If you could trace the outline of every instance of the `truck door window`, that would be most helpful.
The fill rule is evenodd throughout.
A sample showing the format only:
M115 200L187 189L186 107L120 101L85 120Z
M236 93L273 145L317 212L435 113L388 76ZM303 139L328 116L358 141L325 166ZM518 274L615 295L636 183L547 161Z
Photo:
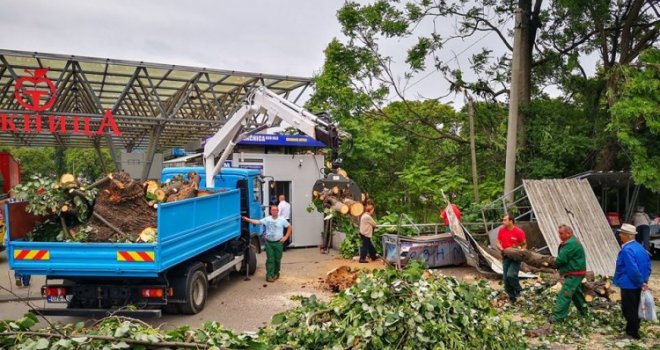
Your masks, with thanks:
M255 178L254 177L253 186L253 191L254 201L258 203L262 203L263 193L262 183Z

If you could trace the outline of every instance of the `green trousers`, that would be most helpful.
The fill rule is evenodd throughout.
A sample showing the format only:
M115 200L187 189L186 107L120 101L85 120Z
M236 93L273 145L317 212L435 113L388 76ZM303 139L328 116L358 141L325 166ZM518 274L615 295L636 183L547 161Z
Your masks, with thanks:
M556 301L554 311L552 317L553 322L564 320L568 316L570 308L571 302L573 302L581 315L586 315L587 311L587 306L581 283L584 277L585 276L565 276L563 284Z
M279 275L280 271L281 262L283 251L283 243L278 241L272 242L267 240L265 246L267 259L266 263L267 272L266 277L271 278L277 275Z

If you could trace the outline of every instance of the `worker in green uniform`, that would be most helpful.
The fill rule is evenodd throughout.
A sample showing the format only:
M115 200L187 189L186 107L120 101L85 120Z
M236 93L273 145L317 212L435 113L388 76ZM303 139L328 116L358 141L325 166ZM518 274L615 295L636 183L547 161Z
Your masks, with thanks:
M564 278L564 282L555 303L554 311L550 321L553 322L559 322L567 318L572 301L581 315L587 315L587 306L581 283L586 274L586 257L584 249L581 243L574 237L572 228L566 225L559 225L559 234L561 242L558 250L558 254L555 263L559 272Z

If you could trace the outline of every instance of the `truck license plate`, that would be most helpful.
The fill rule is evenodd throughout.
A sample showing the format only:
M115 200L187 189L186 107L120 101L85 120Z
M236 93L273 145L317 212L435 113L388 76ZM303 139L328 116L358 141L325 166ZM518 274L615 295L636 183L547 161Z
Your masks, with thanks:
M64 296L49 296L47 297L47 301L50 303L66 303L71 300L72 295L68 295Z

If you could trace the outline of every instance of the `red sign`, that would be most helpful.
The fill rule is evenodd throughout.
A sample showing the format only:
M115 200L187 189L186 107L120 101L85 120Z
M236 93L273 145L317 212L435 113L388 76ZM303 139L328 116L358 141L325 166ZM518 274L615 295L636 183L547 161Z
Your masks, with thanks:
M56 97L56 88L53 82L45 76L48 71L48 68L43 68L41 69L36 69L31 76L19 78L15 86L15 96L18 103L28 110L38 112L47 110L54 104ZM46 95L48 99L44 105L40 105L42 95ZM31 85L33 88L24 87L24 85ZM29 101L26 101L25 96L30 97ZM26 74L31 72L25 68Z
M33 75L29 70L25 70L31 76L19 78L16 83L14 95L19 105L23 106L27 111L38 112L34 115L26 114L25 115L0 113L0 130L14 132L35 132L39 133L45 130L51 133L66 134L70 132L74 134L84 134L90 137L103 134L106 128L110 128L109 132L119 137L121 133L110 109L106 110L96 130L92 130L92 118L81 116L59 116L51 115L43 117L37 113L45 111L54 105L56 98L56 86L46 75L49 69L45 68L34 69ZM41 105L42 97L46 98L45 103Z

